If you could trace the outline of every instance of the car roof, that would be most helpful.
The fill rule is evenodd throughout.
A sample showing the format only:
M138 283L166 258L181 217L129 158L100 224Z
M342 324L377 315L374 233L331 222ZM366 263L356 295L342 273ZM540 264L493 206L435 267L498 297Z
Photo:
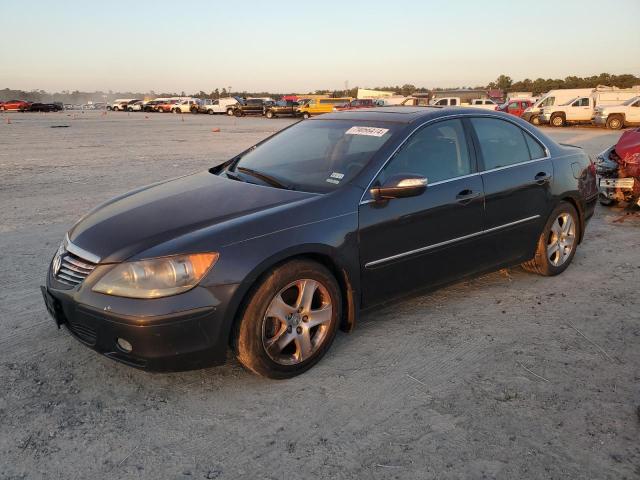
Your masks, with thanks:
M494 112L475 108L468 108L456 106L450 107L426 106L395 106L393 107L383 107L355 110L351 110L329 113L316 117L312 117L312 120L350 120L373 121L409 124L414 122L456 114L476 114L483 115Z

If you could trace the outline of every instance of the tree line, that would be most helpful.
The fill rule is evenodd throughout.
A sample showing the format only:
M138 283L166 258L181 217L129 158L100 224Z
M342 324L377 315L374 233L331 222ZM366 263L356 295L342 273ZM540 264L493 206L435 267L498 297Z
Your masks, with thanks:
M95 102L105 101L110 102L118 98L152 98L161 97L190 96L198 98L218 98L230 96L251 97L270 97L277 98L281 97L283 93L263 92L232 91L224 87L215 89L209 92L201 91L189 95L185 92L129 92L97 91L93 92L69 91L65 90L60 92L50 93L43 90L37 90L25 91L6 88L0 91L0 101L15 100L24 100L32 102L58 102L74 104L84 104L90 101ZM477 89L499 89L505 93L519 91L531 92L535 95L539 95L553 89L572 88L594 88L600 85L629 88L640 84L640 77L632 74L622 74L618 75L606 73L587 77L569 76L562 79L542 78L513 81L510 76L503 74L489 84L471 87L454 87L458 89L472 88ZM406 96L418 93L425 93L446 89L420 87L410 84L376 87L372 90L390 91ZM357 94L358 86L347 90L319 90L304 93L322 94L338 97L347 96L355 98Z

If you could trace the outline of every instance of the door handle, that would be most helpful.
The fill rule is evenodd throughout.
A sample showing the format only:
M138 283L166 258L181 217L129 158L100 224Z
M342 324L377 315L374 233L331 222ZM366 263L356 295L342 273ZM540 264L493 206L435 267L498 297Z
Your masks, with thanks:
M542 185L549 182L551 179L551 175L550 175L545 172L539 172L534 178L535 181L538 185Z
M479 192L473 192L473 191L469 189L465 189L457 194L456 197L457 202L461 204L465 205L469 203L474 199L480 196L482 194Z

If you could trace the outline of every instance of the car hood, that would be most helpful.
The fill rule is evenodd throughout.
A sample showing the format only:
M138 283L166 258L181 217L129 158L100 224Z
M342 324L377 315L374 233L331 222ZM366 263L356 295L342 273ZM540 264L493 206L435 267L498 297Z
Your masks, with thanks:
M238 217L306 199L315 195L310 193L300 192L261 186L223 178L205 171L149 186L133 191L102 204L81 219L69 232L69 239L75 245L98 256L105 263L122 261L153 246L191 232L231 220Z

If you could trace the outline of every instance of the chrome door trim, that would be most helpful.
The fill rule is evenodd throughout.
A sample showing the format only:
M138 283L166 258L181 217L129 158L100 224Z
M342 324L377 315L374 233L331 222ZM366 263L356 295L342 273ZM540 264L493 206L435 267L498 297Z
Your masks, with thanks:
M388 157L369 182L362 195L359 204L361 205L371 203L370 200L363 201L364 197L370 190L371 186L377 177L384 168L395 155L398 151L416 131L427 125L446 119L456 119L466 117L487 117L505 121L510 123L523 130L535 138L544 148L546 156L544 157L488 170L481 171L470 174L432 183L432 186L456 180L501 170L531 163L549 159L551 158L550 151L546 144L534 133L526 129L511 119L489 114L477 113L461 113L433 118L422 123L409 133L406 137L394 150Z
M530 221L541 217L539 215L535 215L495 227L459 237L423 247L384 258L372 261L365 264L365 268L369 268L391 261L408 256L434 249L443 246L475 237L488 233Z

